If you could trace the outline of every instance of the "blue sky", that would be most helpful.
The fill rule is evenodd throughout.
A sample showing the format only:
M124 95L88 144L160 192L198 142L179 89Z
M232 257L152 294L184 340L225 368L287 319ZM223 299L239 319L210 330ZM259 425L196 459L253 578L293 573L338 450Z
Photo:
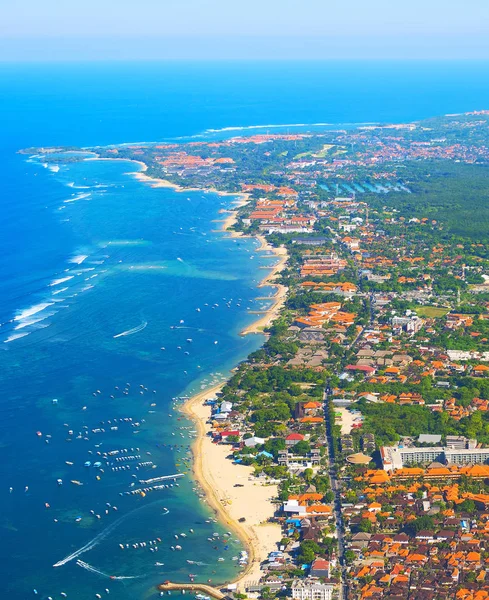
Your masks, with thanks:
M346 0L14 0L0 0L0 59L59 58L65 59L162 58L479 58L489 59L489 0Z

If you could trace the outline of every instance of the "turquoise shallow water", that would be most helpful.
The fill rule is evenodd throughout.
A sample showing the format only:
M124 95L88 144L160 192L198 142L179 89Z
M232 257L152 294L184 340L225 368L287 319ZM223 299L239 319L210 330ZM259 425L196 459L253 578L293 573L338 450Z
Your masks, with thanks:
M219 379L262 342L260 337L239 337L239 331L253 320L248 310L263 307L253 300L273 290L255 289L271 259L256 253L254 240L234 241L218 232L219 209L228 207L232 199L194 192L180 194L143 185L127 174L139 167L127 162L79 162L52 170L15 153L22 147L57 144L83 146L203 136L209 138L233 135L256 125L285 124L285 130L298 123L340 123L401 121L489 107L488 63L314 63L296 63L0 65L0 299L0 534L1 596L16 600L37 597L89 599L106 589L121 600L155 597L154 584L166 578L225 581L237 572L233 558L241 547L231 540L226 551L222 527L211 522L187 475L175 486L141 496L123 495L139 485L137 480L184 471L192 428L172 407L171 398ZM160 537L156 554L147 547L120 550L119 544L151 541ZM88 545L88 550L61 567L51 565ZM113 454L109 465L102 454L128 448L127 454ZM104 474L92 464L101 461ZM135 455L135 460L114 460ZM110 575L135 579L110 579Z

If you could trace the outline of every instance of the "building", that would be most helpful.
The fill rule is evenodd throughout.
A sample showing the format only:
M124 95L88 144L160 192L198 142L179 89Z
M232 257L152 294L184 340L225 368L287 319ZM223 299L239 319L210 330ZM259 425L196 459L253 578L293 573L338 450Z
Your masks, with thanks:
M261 445L265 443L265 439L254 436L253 437L245 439L244 441L244 445L251 448L257 446L257 445Z
M310 468L319 465L321 457L320 454L320 450L314 448L305 455L295 455L285 450L278 452L278 464L281 466L286 466L290 468Z
M471 449L476 448L477 444L476 440L470 440L462 436L452 436L446 436L446 447L449 447L451 449Z
M314 577L323 577L329 579L331 575L331 568L330 561L322 558L316 558L311 565L310 571L310 575Z
M304 580L294 580L292 584L292 598L295 600L331 600L332 598L334 587L332 584L320 583L317 579L308 578Z
M292 243L295 244L300 244L310 246L322 246L328 243L329 239L325 237L313 237L311 238L300 238L294 239Z
M420 443L427 444L440 444L441 442L442 437L441 435L433 434L420 434L418 438L418 442ZM448 437L447 440L447 446L451 446L452 445L448 443Z
M380 452L384 470L388 471L400 469L407 465L437 462L445 464L465 465L482 464L489 463L489 448L477 448L473 447L472 440L466 440L467 447L463 448L445 447L436 446L432 447L404 447L400 446L386 447L381 447Z
M416 315L408 315L404 316L396 316L392 318L391 322L394 330L398 332L404 331L411 335L415 334L423 325L423 321Z
M291 447L298 443L299 442L304 440L304 435L297 433L291 433L285 438L285 442L287 447Z

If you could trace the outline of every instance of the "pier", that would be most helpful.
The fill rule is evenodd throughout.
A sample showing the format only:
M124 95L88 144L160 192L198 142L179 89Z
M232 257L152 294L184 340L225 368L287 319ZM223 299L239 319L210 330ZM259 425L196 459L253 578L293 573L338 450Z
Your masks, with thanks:
M204 593L202 594L207 595L217 600L224 600L227 596L217 589L211 586L206 584L196 583L174 583L167 581L157 587L161 591L186 591Z
M162 476L146 480L139 480L140 485L141 484L152 484L157 483L163 481L171 480L175 480L184 476L184 474L182 473L178 473L172 475Z

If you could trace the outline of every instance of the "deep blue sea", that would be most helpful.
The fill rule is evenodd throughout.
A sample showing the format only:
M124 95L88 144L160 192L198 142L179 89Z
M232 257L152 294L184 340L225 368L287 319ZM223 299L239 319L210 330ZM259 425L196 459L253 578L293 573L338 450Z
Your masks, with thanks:
M122 600L156 597L155 584L165 579L226 581L240 570L232 559L242 549L199 501L188 471L193 425L181 418L171 399L227 377L231 368L262 343L262 336L242 337L238 333L255 318L249 313L267 305L260 297L273 291L256 287L274 258L257 252L254 240L232 240L220 231L221 210L232 206L232 198L196 192L182 193L148 187L130 174L140 167L124 161L86 161L52 166L16 153L26 146L84 146L233 135L241 128L320 123L400 122L436 115L489 108L489 65L485 63L171 63L0 65L0 538L0 596L18 600L36 597L87 599L108 593ZM179 484L142 495L125 494L141 487L140 480L186 471ZM73 558L55 569L52 565L74 554Z

